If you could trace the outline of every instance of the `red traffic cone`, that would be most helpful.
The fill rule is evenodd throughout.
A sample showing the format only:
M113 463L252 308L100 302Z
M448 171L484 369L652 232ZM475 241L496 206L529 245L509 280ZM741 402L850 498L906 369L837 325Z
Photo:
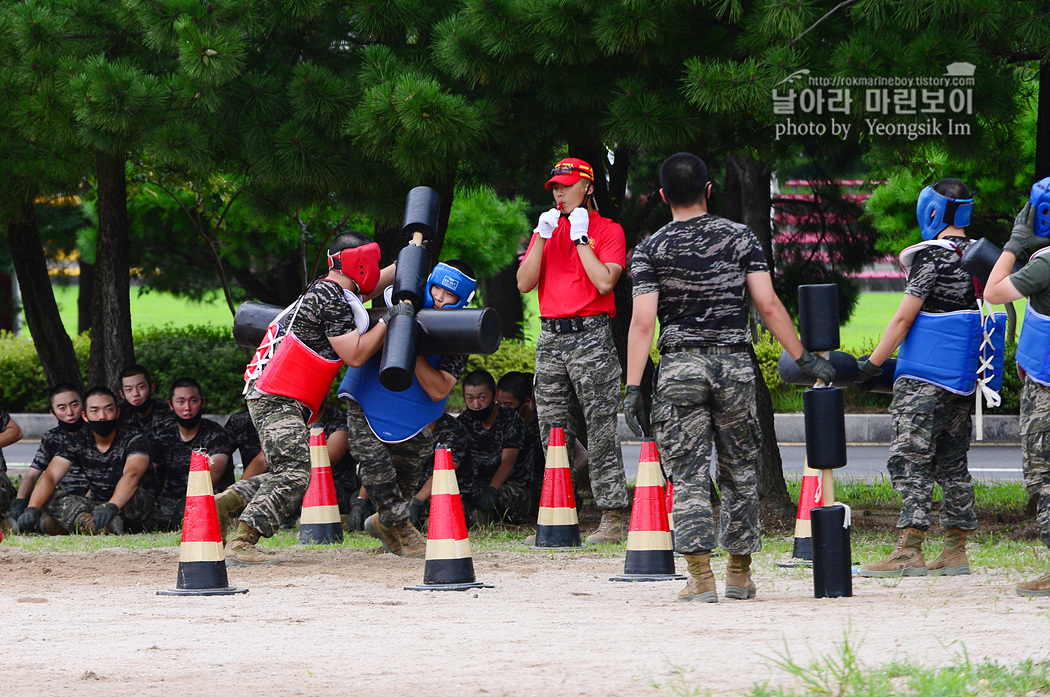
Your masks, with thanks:
M609 579L613 581L660 581L681 579L685 578L675 572L674 556L665 501L664 478L655 441L651 439L644 439L642 446L636 480L630 527L628 534L624 573Z
M343 540L343 533L324 429L312 426L310 435L311 480L303 499L300 521L300 531L299 540L301 544L340 544Z
M550 428L543 483L539 508L535 543L535 547L554 548L577 548L582 546L571 473L566 447L563 427L559 424L552 424Z
M461 591L473 588L492 588L493 586L476 582L469 539L458 484L450 450L440 445L436 449L431 493L429 522L423 585L406 587L405 590Z
M671 479L667 479L666 490L665 504L668 522L668 526L671 536L672 549L674 548L675 534L675 530L673 516L674 490L673 483Z
M196 450L191 455L176 588L156 591L158 595L223 595L246 593L248 589L240 589L229 586L217 510L213 492L208 457L204 451Z
M802 482L795 528L792 559L787 561L776 563L781 567L811 566L813 558L812 547L812 534L811 513L812 509L823 505L823 497L820 488L820 472L809 467L807 461L804 465Z

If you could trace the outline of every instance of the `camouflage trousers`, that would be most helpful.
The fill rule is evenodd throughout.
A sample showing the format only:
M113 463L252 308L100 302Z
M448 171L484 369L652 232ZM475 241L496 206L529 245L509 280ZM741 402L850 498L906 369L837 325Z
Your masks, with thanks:
M753 554L761 549L757 468L760 455L761 435L757 421L754 371L749 354L706 355L690 352L669 353L661 359L652 416L653 430L665 472L673 478L675 491L673 512L675 525L675 550L684 553L699 553L720 546L732 555ZM711 501L710 461L713 442L717 453L717 481L721 495L720 526L715 522Z
M612 337L608 315L582 318L586 327L583 331L560 334L541 329L537 345L535 367L535 388L537 415L542 441L546 449L551 424L561 424L565 429L565 440L570 459L575 448L576 426L570 417L573 405L578 405L582 409L586 423L589 472L593 496L597 507L604 510L628 508L629 503L625 475L617 429L617 414L621 400L620 379L621 371Z
M17 491L11 482L6 471L0 474L0 518L6 517L11 505L17 496Z
M420 433L405 441L398 443L384 443L377 438L370 428L359 404L352 400L347 400L347 415L349 451L357 461L361 481L377 510L380 522L387 526L398 525L409 520L409 500L430 474L434 456L434 438L429 428L424 428Z
M252 420L258 432L270 475L261 485L238 519L265 537L271 537L285 520L294 519L309 483L311 472L309 448L309 428L307 424L307 410L295 400L285 397L265 395L247 401Z
M1024 482L1030 497L1038 497L1037 522L1042 543L1050 548L1050 388L1035 382L1026 376L1024 381L1020 404L1020 429L1022 444L1022 459L1024 471Z
M496 496L496 514L500 522L511 524L535 522L535 518L532 514L531 487L521 481L508 480L499 489ZM460 487L461 495L464 502L476 508L478 499L485 490L491 478L482 481L478 479L465 482L466 488Z
M892 487L902 498L902 508L897 524L897 528L912 527L923 530L930 528L932 496L935 483L941 486L943 493L940 515L941 529L975 530L977 526L973 481L968 469L967 460L971 431L970 410L974 397L954 394L936 386L916 380L904 378L895 382L893 398L889 410L892 416L893 430L888 465Z
M70 533L80 532L77 528L77 519L85 513L93 514L95 508L107 502L71 494L58 487L42 510L42 514L52 516L63 529ZM155 531L157 522L157 511L153 494L140 486L118 514L122 520L125 532Z

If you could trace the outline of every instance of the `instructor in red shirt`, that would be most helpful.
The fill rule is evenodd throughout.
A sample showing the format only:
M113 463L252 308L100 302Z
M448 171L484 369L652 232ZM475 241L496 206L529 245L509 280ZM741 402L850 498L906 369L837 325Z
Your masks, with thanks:
M594 170L586 161L566 157L555 166L545 187L552 192L556 206L540 216L528 249L516 275L519 291L526 293L538 288L541 328L537 345L535 379L536 408L543 442L547 442L551 423L564 424L567 450L573 452L577 427L569 419L571 403L578 402L586 419L590 478L595 502L602 511L600 527L585 538L590 544L619 541L626 535L628 498L621 450L616 431L621 371L611 333L611 318L616 315L613 290L626 264L626 247L623 227L599 214L593 200Z

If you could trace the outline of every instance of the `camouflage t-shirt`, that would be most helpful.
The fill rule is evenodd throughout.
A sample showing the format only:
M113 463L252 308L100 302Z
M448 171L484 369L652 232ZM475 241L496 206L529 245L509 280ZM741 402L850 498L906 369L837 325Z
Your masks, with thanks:
M435 446L442 445L450 450L453 461L457 467L463 467L466 463L469 467L468 456L468 434L461 421L446 412L433 423L432 432L434 436Z
M142 417L125 401L121 401L118 405L120 412L118 422L122 428L131 430L149 435L162 429L166 428L175 423L174 415L168 403L161 399L152 396L150 400L154 406L148 417Z
M921 311L931 313L942 313L963 310L976 310L976 295L973 276L962 268L960 262L961 256L972 243L970 239L963 237L942 238L954 243L958 251L937 247L927 247L918 251L913 259L904 293L924 299Z
M225 455L231 458L235 446L226 431L214 421L202 418L197 433L190 441L184 441L181 436L177 424L159 431L154 437L157 456L154 460L158 485L158 496L171 499L185 498L192 451L203 450L210 456ZM232 459L228 463L219 482L214 488L216 493L221 492L234 483L235 479Z
M747 274L769 271L758 239L747 226L708 214L683 221L672 221L636 247L631 267L634 297L655 291L659 293L657 313L661 328L658 346L661 350L678 347L748 343L751 339L745 281Z
M233 414L229 417L224 427L234 444L234 449L240 451L242 465L247 466L261 451L261 444L259 436L249 413L245 410Z
M486 430L480 422L463 413L458 419L467 434L467 444L472 470L472 476L486 486L501 465L503 449L521 449L523 445L525 425L520 415L512 409L497 406L497 417L492 427ZM508 480L513 480L527 484L531 482L531 471L518 459Z
M338 360L339 356L327 338L346 335L356 329L352 308L345 296L342 288L334 282L322 279L312 285L306 292L298 309L293 308L284 319L279 337L283 337L288 332L287 321L294 315L291 329L297 338L308 348L320 356L330 360ZM254 388L254 378L246 395L246 399L257 399L263 394Z
M443 355L437 367L437 370L447 372L457 380L461 377L465 370L468 356L464 354L447 354Z
M534 417L531 422L525 425L523 446L519 452L518 461L532 473L532 483L542 482L545 466L545 456L540 433L538 418Z
M57 426L44 433L40 443L30 467L44 472L52 459L58 452L64 442L77 433L84 431L84 427L74 433L68 432ZM83 496L88 492L88 483L83 471L78 464L74 462L61 481L61 488L72 494Z
M346 412L338 406L334 406L329 402L325 402L325 412L313 425L324 429L326 440L331 438L334 433L348 430ZM330 462L333 479L351 487L360 485L357 479L357 462L350 453L349 448L343 458L338 462Z
M115 439L105 453L100 453L97 448L93 432L86 428L78 433L73 434L62 443L58 450L57 455L69 460L76 466L80 465L89 486L89 498L98 501L108 501L112 496L116 485L123 475L126 460L130 455L139 454L149 455L149 441L142 433L135 433L117 426ZM155 492L155 479L152 473L152 468L148 468L139 483L139 487L147 488L151 494Z

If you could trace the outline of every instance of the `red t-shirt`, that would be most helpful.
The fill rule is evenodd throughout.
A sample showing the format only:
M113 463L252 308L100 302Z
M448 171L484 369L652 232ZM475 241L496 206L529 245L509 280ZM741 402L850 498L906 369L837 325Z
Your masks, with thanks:
M545 241L538 284L540 315L545 318L561 318L607 314L611 317L615 316L615 305L614 294L602 295L588 277L569 233L570 225L567 217L561 217L552 237ZM625 269L626 261L626 246L624 232L620 225L591 210L589 220L588 236L590 246L602 263L614 263ZM535 243L537 235L533 235L529 248Z

